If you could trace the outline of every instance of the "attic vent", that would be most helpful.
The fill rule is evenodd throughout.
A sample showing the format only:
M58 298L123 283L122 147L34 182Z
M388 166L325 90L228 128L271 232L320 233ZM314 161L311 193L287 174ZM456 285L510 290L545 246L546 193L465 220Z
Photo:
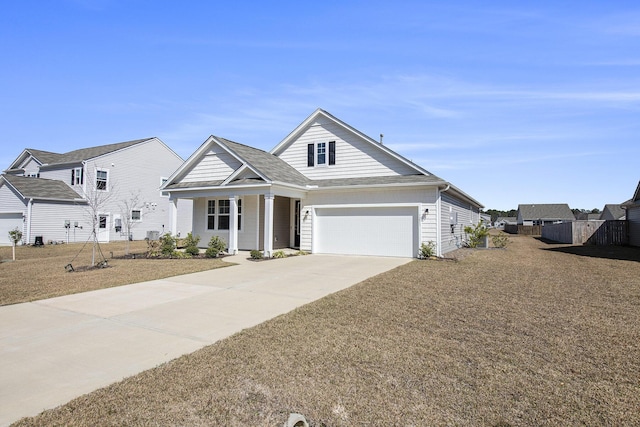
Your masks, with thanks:
M383 140L384 134L381 133L380 136L380 144L383 145Z

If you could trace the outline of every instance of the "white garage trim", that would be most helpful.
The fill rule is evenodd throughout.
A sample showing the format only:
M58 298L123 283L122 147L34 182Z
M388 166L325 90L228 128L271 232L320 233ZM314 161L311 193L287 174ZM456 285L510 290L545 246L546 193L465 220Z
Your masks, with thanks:
M0 214L0 244L4 245L14 243L10 240L8 232L16 228L17 228L24 233L24 221L22 212L4 212Z
M313 206L312 241L312 253L327 253L351 255L362 255L415 257L419 246L421 221L421 204L410 203L408 204L364 204L342 205L325 205Z

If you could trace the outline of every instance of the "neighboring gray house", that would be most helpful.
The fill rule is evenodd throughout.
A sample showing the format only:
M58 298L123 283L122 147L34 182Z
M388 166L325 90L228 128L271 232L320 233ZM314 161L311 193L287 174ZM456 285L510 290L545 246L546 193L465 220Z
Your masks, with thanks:
M575 216L567 204L519 204L517 212L517 224L526 226L555 224L564 222L575 221Z
M100 211L96 212L97 236L99 241L126 240L129 236L126 231L129 227L132 239L144 239L149 231L184 233L191 231L190 217L191 207L188 201L181 202L180 209L184 211L180 222L174 222L170 216L172 211L177 208L167 195L160 192L161 185L184 161L158 138L143 139L76 150L65 153L56 153L26 148L0 177L0 243L8 243L8 231L17 227L23 232L23 242L33 244L37 235L45 242L84 242L91 236L93 215L88 207L87 199L101 200Z
M624 208L623 209L623 204L606 204L598 219L603 220L626 220L626 212Z
M270 256L275 249L291 247L315 253L371 255L415 257L421 244L433 242L439 255L461 247L464 237L464 226L477 224L480 220L481 204L450 183L432 174L323 110L317 109L270 152L264 151L214 136L209 137L169 179L163 188L173 200L193 200L193 231L206 244L212 236L219 236L226 241L230 252L258 249Z
M633 246L640 246L640 181L631 200L624 203L623 206L626 210L626 218L628 222L629 230L629 244Z

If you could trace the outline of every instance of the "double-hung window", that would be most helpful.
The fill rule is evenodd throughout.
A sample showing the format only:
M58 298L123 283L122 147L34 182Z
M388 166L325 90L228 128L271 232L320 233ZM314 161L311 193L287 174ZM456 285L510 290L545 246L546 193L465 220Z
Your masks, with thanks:
M82 185L83 183L83 168L81 167L76 167L71 170L71 184L74 185Z
M215 228L215 222L216 204L216 200L208 200L207 213L207 229L210 230L214 230Z
M229 230L230 214L230 201L227 199L223 199L218 201L218 230Z
M217 200L207 200L207 230L230 230L231 203L229 199L219 199ZM238 230L242 230L242 199L237 199L237 226Z
M131 213L131 220L134 221L140 221L141 219L141 210L132 210Z
M308 167L331 165L336 165L336 145L335 141L330 141L328 142L320 142L308 144L307 151L307 159Z
M97 170L96 173L96 190L98 190L107 191L108 177L108 172L105 170Z

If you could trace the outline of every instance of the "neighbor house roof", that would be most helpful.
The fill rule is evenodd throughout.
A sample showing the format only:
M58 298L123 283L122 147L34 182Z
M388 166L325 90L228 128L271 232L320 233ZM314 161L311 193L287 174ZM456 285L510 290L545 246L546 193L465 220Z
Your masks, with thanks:
M521 216L523 220L574 220L575 216L567 204L520 204L518 207L519 216Z
M30 148L25 149L21 155L11 164L7 171L13 170L19 167L22 161L26 160L29 155L36 159L43 167L74 163L79 163L85 160L94 158L122 149L147 141L154 138L145 138L136 140L98 146L80 149L64 153L57 153Z
M5 182L16 191L25 199L55 200L66 201L80 201L82 197L62 181L40 178L25 177L12 175L2 174L0 179Z
M600 215L600 219L606 219L606 217L609 217L617 219L623 218L626 216L626 212L624 208L623 209L623 204L606 204L601 214Z

